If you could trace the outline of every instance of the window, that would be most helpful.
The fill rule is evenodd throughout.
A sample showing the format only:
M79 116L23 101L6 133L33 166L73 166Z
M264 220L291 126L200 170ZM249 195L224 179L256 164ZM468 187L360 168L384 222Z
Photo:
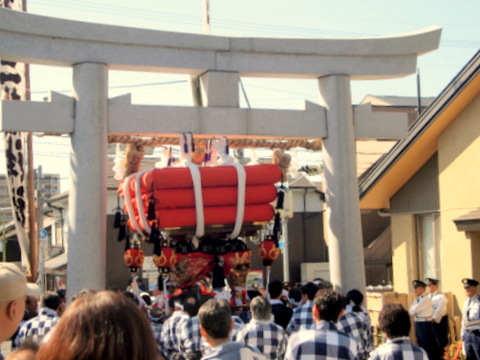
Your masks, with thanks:
M428 214L417 215L416 219L417 229L417 252L418 274L418 279L424 279L427 277L440 278L440 268L441 270L439 251L440 228L439 213L434 213Z

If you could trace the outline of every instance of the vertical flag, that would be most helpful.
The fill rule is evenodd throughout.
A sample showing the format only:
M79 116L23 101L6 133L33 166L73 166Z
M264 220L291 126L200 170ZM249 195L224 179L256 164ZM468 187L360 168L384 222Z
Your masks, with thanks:
M24 137L21 132L7 132L5 135L5 143L8 191L10 195L13 216L15 223L17 236L21 251L22 260L22 264L28 274L31 272L28 255L29 251L29 243L26 231L27 213L26 174L26 155ZM25 64L8 61L0 60L0 88L2 100L26 100L27 90L27 68ZM22 0L0 0L0 7L8 8L12 10L23 11L24 8Z

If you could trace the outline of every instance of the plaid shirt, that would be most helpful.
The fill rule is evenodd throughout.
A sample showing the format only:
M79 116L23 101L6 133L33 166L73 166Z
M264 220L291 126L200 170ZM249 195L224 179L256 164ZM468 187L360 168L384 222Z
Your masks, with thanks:
M311 329L314 325L312 307L313 309L313 305L312 301L308 301L303 305L293 310L293 313L289 323L286 329L287 333L290 335L294 332L304 329Z
M379 347L370 353L370 360L428 360L427 353L421 348L411 343L408 337L400 337L402 338L390 339L384 344Z
M353 338L357 343L358 349L358 355L359 359L367 359L369 351L369 335L368 326L364 319L356 313L352 312L345 312L343 316L340 318L336 324L337 329L341 332L345 333Z
M280 326L271 321L260 321L253 318L243 329L239 330L233 340L244 344L258 348L268 359L283 359L288 339L285 330Z
M164 324L160 323L150 322L151 327L157 344L157 349L159 354L161 355L161 333L163 325Z
M18 349L26 340L31 340L36 343L40 344L44 337L54 326L59 320L59 316L54 310L47 308L42 308L39 313L39 315L25 322L21 325L17 336L15 340L15 345Z
M287 347L284 360L305 360L330 359L357 360L357 344L353 338L343 333L339 332L333 323L326 321L321 321L312 329L299 331L291 335Z
M189 317L185 312L181 311L175 311L164 323L162 327L160 343L159 347L162 354L166 359L170 359L174 354L180 351L179 346L179 342L178 335L180 331L184 325L184 323L188 321Z
M198 316L189 318L186 322L182 323L178 330L178 338L179 352L185 359L189 355L197 352L201 352L203 356L209 354L212 350L205 340L201 336ZM233 338L237 332L245 326L242 320L236 316L232 316L232 320L234 321L234 327L229 337Z

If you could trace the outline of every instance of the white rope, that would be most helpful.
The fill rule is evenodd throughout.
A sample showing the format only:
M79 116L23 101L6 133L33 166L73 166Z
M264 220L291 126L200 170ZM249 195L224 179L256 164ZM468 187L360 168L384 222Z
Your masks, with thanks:
M199 238L204 235L205 227L203 200L201 178L199 167L191 162L191 154L194 150L194 146L192 133L183 133L180 138L180 155L185 164L189 169L193 184L195 201L196 225L196 231L195 236Z
M238 182L237 189L237 210L234 228L231 234L229 234L229 238L232 239L236 238L240 233L242 227L244 215L245 205L245 201L246 173L244 168L241 164L236 163L232 164L236 169Z
M146 233L149 234L151 233L151 228L145 215L143 199L142 200L141 185L140 187L141 179L142 175L152 170L149 169L147 170L143 170L142 172L136 173L135 189L135 193L137 206L140 222L140 224L143 228Z
M135 213L133 207L131 203L130 184L131 181L136 174L135 173L130 175L124 180L123 186L123 190L125 202L127 209L127 213L131 222L131 223L135 229L138 233L142 233L142 230L140 228L138 223L135 218Z
M236 170L237 174L237 209L234 227L232 232L228 236L228 238L233 239L237 237L240 233L242 227L244 215L245 207L245 201L246 173L244 167L240 164L234 162L234 158L228 154L228 140L226 137L222 137L219 142L216 140L212 141L212 145L217 151L219 155L223 161L223 166L234 166Z
M195 202L196 222L196 231L195 236L199 238L203 236L205 228L203 200L202 190L201 179L200 171L198 166L192 163L187 163L188 168L189 168L193 183L194 191Z

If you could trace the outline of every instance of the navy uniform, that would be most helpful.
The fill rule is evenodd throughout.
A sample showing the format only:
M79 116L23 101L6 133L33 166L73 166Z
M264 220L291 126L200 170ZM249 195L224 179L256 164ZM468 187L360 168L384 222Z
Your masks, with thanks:
M432 278L426 278L425 280L430 291L429 296L432 302L433 310L433 327L434 333L438 343L441 352L443 352L448 343L449 328L447 310L447 306L448 300L445 295L438 290L438 286L439 280Z
M480 360L480 298L476 288L479 282L473 279L464 278L462 282L468 297L464 303L462 323L462 339L464 343L464 349L467 359L468 360Z
M417 292L419 288L423 288L423 292L418 296L410 307L409 312L414 318L415 332L419 346L425 350L430 360L436 360L440 359L442 354L439 350L433 329L432 319L433 313L433 306L430 297L425 294L426 283L420 280L414 280L412 283Z

